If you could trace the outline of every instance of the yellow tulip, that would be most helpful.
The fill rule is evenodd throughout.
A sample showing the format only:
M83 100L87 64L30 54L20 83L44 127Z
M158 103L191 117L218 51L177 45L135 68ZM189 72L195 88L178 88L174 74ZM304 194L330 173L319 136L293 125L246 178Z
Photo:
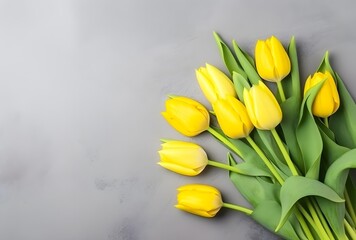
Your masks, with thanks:
M340 105L340 100L335 81L329 71L324 72L326 73L318 72L313 75L314 76L309 76L305 83L304 96L308 90L320 82L324 80L325 81L316 96L313 103L312 108L313 115L320 117L326 118L336 112Z
M256 44L255 51L255 58L257 70L259 74L263 79L273 82L277 82L281 81L284 77L288 75L291 69L291 65L289 57L280 41L276 37L272 36L272 37L264 41L259 39Z
M209 114L207 110L203 105L196 101L192 99L185 97L176 97L166 100L166 111L161 113L163 116L171 126L184 135L190 137L195 136L208 129L209 127L210 118Z
M158 164L167 169L180 174L190 176L195 176L202 172L207 165L208 161L207 155L203 148L196 144L188 142L178 141L169 141L162 144L162 150L159 151L160 158L160 162Z
M253 129L253 125L247 113L246 107L237 99L234 97L229 96L224 99L218 99L213 105L213 109L216 115L219 124L222 130L228 137L233 138L243 138L248 136Z
M185 185L177 189L178 192L177 197L177 203L175 207L181 210L194 214L205 217L214 217L223 205L221 194L219 190L214 187L206 185L196 184L188 184L190 185Z
M245 105L249 116L251 121L256 128L263 130L272 130L281 122L282 118L282 112L280 107L275 97L268 87L261 81L260 81L258 85L254 85L249 89L244 88L243 96Z
M196 76L201 89L206 97L210 103L214 103L218 98L224 98L227 96L237 96L232 81L221 71L217 68L211 65L206 64L206 68L202 67L196 70Z

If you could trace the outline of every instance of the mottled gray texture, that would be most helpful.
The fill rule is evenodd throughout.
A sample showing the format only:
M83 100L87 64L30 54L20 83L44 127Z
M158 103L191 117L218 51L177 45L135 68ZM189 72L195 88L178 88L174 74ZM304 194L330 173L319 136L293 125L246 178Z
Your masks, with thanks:
M223 68L211 31L217 31L228 41L234 38L246 49L251 52L256 39L275 34L286 44L292 35L296 36L300 58L301 73L304 78L316 69L325 50L330 50L332 63L352 92L356 96L355 76L356 34L354 27L356 20L354 1L261 0L255 1L197 1L187 0L175 1L153 0L63 0L59 1L37 0L0 0L0 240L36 240L40 239L63 240L144 240L216 239L233 240L276 239L273 235L242 214L224 210L215 219L203 219L174 209L176 189L180 185L193 182L208 183L220 188L226 201L246 205L246 201L235 191L225 172L209 169L199 177L189 178L175 175L157 166L158 156L156 152L160 147L159 137L185 139L170 128L160 115L167 93L192 96L206 103L195 81L194 69L208 62ZM226 150L205 134L195 140L207 148L212 159L224 160Z

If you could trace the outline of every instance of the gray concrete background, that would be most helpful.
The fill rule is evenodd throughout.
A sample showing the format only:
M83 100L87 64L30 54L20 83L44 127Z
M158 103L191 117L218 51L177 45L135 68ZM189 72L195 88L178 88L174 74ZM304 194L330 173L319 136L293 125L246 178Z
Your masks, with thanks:
M245 50L252 52L255 40L275 34L286 45L292 35L296 36L303 80L317 68L325 50L330 50L332 63L356 97L355 61L356 51L355 11L356 3L352 1L309 1L305 0L291 1L274 0L270 1L224 1L104 0L63 0L59 1L37 0L0 0L0 240L37 240L41 239L64 240L159 240L202 239L206 240L225 239L277 239L271 233L240 213L224 210L215 219L204 219L174 209L177 187L186 183L209 183L221 189L226 202L248 205L231 184L225 172L209 169L198 177L190 178L176 175L157 166L160 138L190 140L173 131L160 115L167 94L171 93L193 97L207 104L195 80L194 69L208 62L224 69L212 35L215 30L228 40L236 39ZM224 161L226 150L204 133L194 140L208 149L211 158Z

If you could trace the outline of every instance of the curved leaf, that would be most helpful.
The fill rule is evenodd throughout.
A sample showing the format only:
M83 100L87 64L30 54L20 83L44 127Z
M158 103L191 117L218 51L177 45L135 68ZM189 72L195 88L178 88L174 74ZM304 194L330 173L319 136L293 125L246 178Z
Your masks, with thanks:
M238 190L251 205L255 207L262 202L268 200L279 201L279 196L280 186L264 180L260 177L256 177L239 174L233 172L229 172L230 179ZM229 159L229 164L234 167L236 164L233 159Z
M356 148L356 125L353 123L356 118L356 105L354 100L351 95L348 91L342 80L339 75L335 72L331 66L329 59L329 54L330 53L326 52L320 65L318 70L323 72L327 70L331 73L333 77L336 82L340 99L340 106L338 110L329 118L330 128L335 134L337 142L340 144L350 148Z
M284 79L281 82L287 99L291 97L295 98L297 103L298 103L298 108L296 109L299 109L299 105L301 104L301 97L300 84L299 69L297 51L296 46L296 42L294 37L292 37L289 44L288 49L288 53L291 63L291 71L289 75Z
M245 78L247 78L247 76L246 74L238 62L235 58L229 47L227 45L220 37L215 31L214 33L214 37L217 44L219 48L220 52L220 54L225 64L231 75L232 76L233 76L233 72L236 72L240 74Z
M261 224L268 229L273 232L277 226L280 217L281 211L281 207L279 203L275 201L271 200L267 201L264 201L257 205L257 207L256 207L251 215L251 217L259 223ZM293 226L290 221L287 221L281 229L277 232L275 233L286 239L306 239L306 237L304 236L298 236L298 235L294 229ZM298 224L295 220L293 223Z
M238 45L236 41L234 39L233 43L233 47L238 60L240 63L245 72L246 73L249 80L252 84L258 84L258 83L260 80L261 79L256 70L253 64L252 65L247 56L246 55Z
M298 98L294 96L292 96L285 101L280 104L283 114L283 118L281 124L281 126L286 143L292 159L297 166L299 170L304 170L305 168L300 149L297 141L296 134L296 127L298 123L299 116L299 112L300 104Z
M347 148L340 145L335 142L325 130L330 130L326 128L320 128L320 131L323 142L322 161L321 167L322 169L319 180L320 179L324 179L327 170L333 162L346 152L351 150ZM321 126L320 124L319 127Z
M340 144L350 148L356 148L356 126L354 122L356 118L356 105L352 97L345 86L338 74L336 74L336 78L338 90L340 98L340 106L338 110L330 117L329 123L331 128L335 134L336 139Z
M312 179L300 176L292 176L287 179L281 188L280 194L280 198L282 209L281 217L280 221L276 230L280 229L286 221L291 213L294 205L302 198L308 196L317 196L322 197L334 202L344 202L334 190L325 184L319 181Z
M243 91L246 87L248 89L250 88L250 84L249 83L244 76L239 73L234 71L232 77L236 93L237 93L238 98L242 103L243 101Z
M261 168L257 165L257 166L254 164L250 162L244 162L234 165L235 169L236 168L242 173L240 174L251 176L257 176L272 177L270 173L269 173L267 169ZM233 158L231 154L232 153L228 153L228 160L229 162L234 159Z
M305 96L302 104L299 122L296 131L297 140L300 147L305 168L304 171L306 176L314 179L318 179L319 173L320 159L322 151L323 145L319 130L312 113L312 105L316 96L325 80L317 84L308 91Z
M344 154L335 161L328 169L326 173L325 180L324 182L333 189L342 197L345 189L345 185L349 171L350 168L356 168L356 149L352 149Z

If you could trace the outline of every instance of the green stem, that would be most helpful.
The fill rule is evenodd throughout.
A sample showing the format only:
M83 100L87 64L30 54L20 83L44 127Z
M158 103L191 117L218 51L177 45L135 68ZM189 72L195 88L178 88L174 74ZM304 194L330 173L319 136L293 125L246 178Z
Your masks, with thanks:
M356 226L356 216L355 212L351 203L351 199L350 198L347 190L345 190L344 197L345 195L346 207L347 209L349 214L352 219L353 222Z
M281 81L278 81L277 84L278 91L282 101L283 103L286 99L282 84L281 85Z
M248 215L251 215L253 212L253 210L237 205L228 203L223 203L223 205L222 206L227 208L242 212Z
M320 209L319 205L317 203L314 198L311 199L312 205L313 205L320 220L326 232L331 240L335 240L335 239L329 226L323 214Z
M317 227L319 231L318 234L320 234L323 240L326 239L324 240L330 239L321 222L314 208L310 202L311 201L306 201L307 205L308 208Z
M351 227L355 229L355 226L351 217L349 213L347 212L349 211L345 211L345 218L347 222L348 220L348 222L351 226Z
M294 212L296 217L301 225L302 228L308 240L313 240L314 238L308 226L304 220L303 215L314 229L316 229L315 223L314 222L310 216L306 211L306 210L299 205L298 206L299 211L297 210Z
M315 232L319 237L319 238L323 240L330 239L326 236L328 238L324 238L326 237L321 233L319 228L310 214L299 204L298 203L298 208L302 213L305 218L306 218L309 223L313 228Z
M329 128L329 124L328 119L326 116L324 119L323 117L323 121L326 127Z
M275 128L271 130L271 132L274 138L277 143L278 146L281 151L284 158L289 168L294 176L298 176L299 175L297 170L289 155L289 154L286 149L284 145Z
M285 182L284 181L282 177L280 175L276 169L271 163L260 148L258 146L250 136L247 136L246 139L259 156L260 156L264 163L268 168L273 175L281 185Z
M348 233L351 238L351 239L356 240L356 235L355 231L345 219L344 220L344 224L346 229Z
M237 173L241 174L241 172L236 168L232 166L215 161L209 160L208 161L208 165L216 167L227 170Z
M239 156L242 157L242 154L240 150L233 144L224 136L212 128L210 127L206 130L219 140L233 151Z

